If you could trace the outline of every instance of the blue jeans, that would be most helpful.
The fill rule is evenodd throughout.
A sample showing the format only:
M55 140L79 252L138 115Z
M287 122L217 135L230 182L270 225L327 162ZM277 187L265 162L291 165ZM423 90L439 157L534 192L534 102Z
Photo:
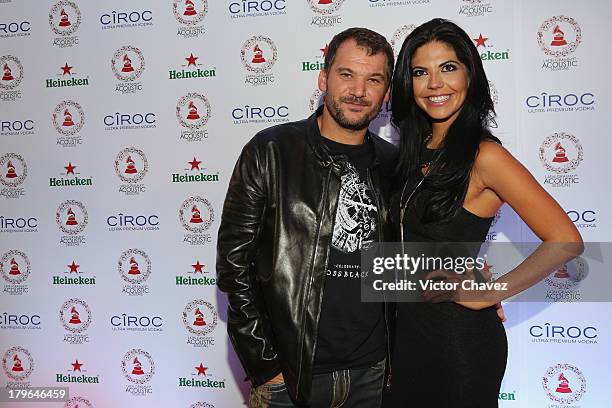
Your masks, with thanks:
M313 375L311 399L309 407L314 408L379 408L381 404L385 367L385 359L371 367L356 369L341 370L328 373ZM249 408L296 408L288 393L284 383L279 384L265 384L250 390Z

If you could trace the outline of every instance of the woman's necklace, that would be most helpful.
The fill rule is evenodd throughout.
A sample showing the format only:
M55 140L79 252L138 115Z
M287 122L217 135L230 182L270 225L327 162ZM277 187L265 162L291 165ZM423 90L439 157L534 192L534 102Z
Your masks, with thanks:
M431 141L432 137L432 132L424 139L423 146L421 152L421 157L422 161L421 166L421 170L425 170L426 175L431 166L437 159L440 153L439 151L432 149L427 149L427 144Z

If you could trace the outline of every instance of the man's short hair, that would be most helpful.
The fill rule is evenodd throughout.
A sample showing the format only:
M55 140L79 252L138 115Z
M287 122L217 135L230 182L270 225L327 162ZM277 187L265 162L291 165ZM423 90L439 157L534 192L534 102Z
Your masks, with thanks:
M328 70L332 65L336 56L339 46L346 41L351 39L355 41L357 46L365 48L369 55L376 55L380 53L384 53L387 60L387 82L391 81L394 64L394 56L392 47L388 42L385 37L367 28L355 27L345 30L335 35L329 44L324 63L325 65L325 70Z

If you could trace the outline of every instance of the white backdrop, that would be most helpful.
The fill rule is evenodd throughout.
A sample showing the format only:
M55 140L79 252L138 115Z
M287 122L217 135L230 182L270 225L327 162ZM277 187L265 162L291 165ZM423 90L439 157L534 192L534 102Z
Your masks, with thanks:
M241 147L260 128L308 116L320 101L315 82L326 45L334 33L351 26L367 26L386 36L398 50L410 29L436 16L451 19L464 28L479 47L494 93L498 118L494 132L570 214L586 241L610 241L608 154L612 147L607 134L609 71L608 41L612 36L612 11L607 1L393 0L269 0L65 1L0 0L0 253L2 265L0 324L1 384L8 387L69 386L73 400L47 406L88 407L243 407L248 384L226 336L226 299L215 287L215 239L228 178ZM509 361L499 400L502 407L606 407L612 402L607 376L611 362L610 304L578 302L579 292L560 277L541 283L559 303L506 303ZM530 241L534 236L506 206L488 235L491 241ZM389 140L395 140L385 109L371 128Z

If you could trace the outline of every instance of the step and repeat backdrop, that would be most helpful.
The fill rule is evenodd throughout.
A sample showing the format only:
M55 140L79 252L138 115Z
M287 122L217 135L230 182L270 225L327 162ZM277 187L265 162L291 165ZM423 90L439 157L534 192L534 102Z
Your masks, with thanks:
M499 116L492 130L562 205L587 241L610 241L610 143L609 124L611 9L607 1L397 0L249 0L63 1L0 0L0 357L0 387L14 389L33 387L69 387L70 401L46 404L50 407L244 407L249 385L226 336L226 297L216 289L215 255L216 235L229 176L242 146L261 128L307 117L322 101L315 82L332 35L351 26L367 26L388 37L397 54L405 37L418 25L436 16L455 20L472 37L485 65ZM611 304L587 302L564 267L543 283L549 303L505 303L510 359L499 399L501 407L603 407L612 404L608 375L611 364ZM535 238L510 208L504 206L486 238L490 241L530 242ZM370 129L397 143L397 136L389 124L390 112L384 108ZM40 404L0 402L0 406L36 407Z

